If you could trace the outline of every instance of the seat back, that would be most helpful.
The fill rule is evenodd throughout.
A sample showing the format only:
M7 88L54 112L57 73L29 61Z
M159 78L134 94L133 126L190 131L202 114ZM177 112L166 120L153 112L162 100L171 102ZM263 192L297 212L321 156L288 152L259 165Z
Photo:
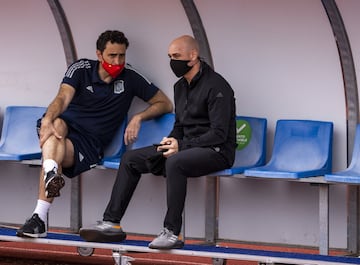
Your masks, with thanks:
M272 167L280 171L288 171L293 172L319 170L323 170L324 173L331 172L332 164L332 149L333 123L329 122L308 120L277 120L272 156L268 164Z
M13 160L17 161L31 159L41 159L41 150L39 145L39 141L36 129L36 122L45 113L46 109L45 107L29 106L9 106L5 109L0 145L0 160Z
M360 124L358 124L356 128L356 131L354 143L352 156L350 164L348 168L354 172L358 172L360 175Z
M175 119L175 114L169 113L153 119L141 122L141 127L139 131L137 141L131 145L127 147L128 150L135 149L151 145L155 143L159 143L163 137L168 136L173 127ZM103 161L103 165L105 168L118 169L119 165L120 165L121 157L117 157L113 158L104 157Z
M165 137L170 133L173 127L175 119L175 115L172 113L168 113L159 117L149 120L142 122L140 131L139 132L137 141L131 145L130 149L135 149L151 145L155 143L158 143Z
M126 151L126 147L124 139L124 135L127 124L127 117L125 117L123 122L120 125L111 142L105 149L104 152L104 156L103 160L106 159L111 159L119 157Z
M351 184L360 184L360 124L358 124L356 128L356 132L355 136L353 149L352 156L350 164L346 169L340 171L332 172L324 175L325 181L336 182Z
M208 176L230 176L238 174L242 174L246 169L250 168L264 165L266 160L266 142L267 120L264 118L253 117L243 116L236 116L236 138L237 146L236 150L234 163L232 167L230 168L208 174Z
M243 116L236 116L237 127L236 125L237 130L236 134L238 147L237 145L235 160L232 168L246 168L263 165L266 159L266 140L267 120L264 118L251 117Z

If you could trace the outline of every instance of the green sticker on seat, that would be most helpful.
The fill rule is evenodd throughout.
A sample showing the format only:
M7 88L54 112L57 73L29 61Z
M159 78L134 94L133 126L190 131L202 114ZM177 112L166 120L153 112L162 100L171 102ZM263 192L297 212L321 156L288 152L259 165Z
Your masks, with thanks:
M237 150L241 150L246 147L249 143L251 138L252 132L250 125L247 121L243 120L237 120L236 123L236 136L237 146Z

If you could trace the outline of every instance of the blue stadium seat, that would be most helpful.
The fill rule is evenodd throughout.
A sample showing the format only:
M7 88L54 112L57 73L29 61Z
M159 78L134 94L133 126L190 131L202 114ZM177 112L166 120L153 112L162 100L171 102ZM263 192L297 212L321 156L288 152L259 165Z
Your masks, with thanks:
M287 178L294 179L324 175L331 172L332 164L332 147L333 123L331 122L304 120L278 120L276 126L274 142L272 155L270 160L266 165L245 170L244 175L247 176L269 178Z
M244 170L250 168L264 165L266 158L266 142L267 120L264 118L251 117L243 116L236 116L237 124L237 140L238 146L236 151L236 155L233 167L231 168L209 174L209 176L229 176L237 174L242 174Z
M39 145L39 141L36 130L36 121L41 118L46 109L45 107L21 106L9 106L5 109L0 145L0 160L17 161L39 159L41 158L41 150Z
M103 158L102 165L103 167L111 169L118 169L118 166L119 168L121 158L119 156L118 158L104 159Z
M159 143L163 138L168 136L172 129L175 121L175 115L172 113L168 113L159 117L143 122L139 133L137 141L132 144L131 149L135 149L143 147L149 146L155 143Z
M100 163L98 164L101 165L106 161L109 160L109 161L115 159L113 160L119 159L126 150L126 146L124 140L124 135L127 124L127 118L126 116L123 122L119 127L117 131L114 136L113 140L111 142L106 148L104 152L104 157Z
M355 137L352 157L350 165L345 169L345 170L332 173L325 174L325 181L336 182L355 184L360 184L360 124L358 124L356 128L356 133Z
M137 141L128 148L131 149L135 149L151 145L155 143L159 143L163 137L168 136L173 127L175 119L175 115L172 113L168 113L154 119L142 122L141 128L139 132ZM105 168L118 169L120 162L121 158L104 159L103 165Z

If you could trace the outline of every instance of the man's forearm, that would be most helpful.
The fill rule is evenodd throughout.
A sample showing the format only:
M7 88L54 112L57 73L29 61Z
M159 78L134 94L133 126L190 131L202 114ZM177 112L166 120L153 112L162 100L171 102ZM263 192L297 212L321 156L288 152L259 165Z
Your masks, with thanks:
M167 103L161 102L157 102L147 107L144 111L140 112L137 114L135 115L139 115L139 116L142 121L151 119L159 116L163 114L172 112L173 108Z

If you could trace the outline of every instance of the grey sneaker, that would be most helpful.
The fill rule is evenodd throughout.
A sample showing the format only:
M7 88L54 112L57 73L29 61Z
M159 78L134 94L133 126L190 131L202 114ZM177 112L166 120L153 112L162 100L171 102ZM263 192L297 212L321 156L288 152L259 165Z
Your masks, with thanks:
M149 244L149 248L154 249L176 249L183 248L184 244L185 243L181 240L180 240L178 236L174 235L173 231L168 230L167 228L163 228L158 236Z
M27 219L25 223L22 227L18 229L16 235L19 237L29 237L33 238L46 237L47 235L45 224L39 217L37 213L33 214L31 218Z
M54 171L50 171L44 176L45 186L45 194L47 198L59 197L60 195L60 189L64 187L65 183L65 181L61 174L55 173Z
M108 221L98 221L98 224L96 225L92 228L81 228L79 232L80 236L86 241L93 242L120 242L126 239L126 234L122 229L119 223L115 223Z

